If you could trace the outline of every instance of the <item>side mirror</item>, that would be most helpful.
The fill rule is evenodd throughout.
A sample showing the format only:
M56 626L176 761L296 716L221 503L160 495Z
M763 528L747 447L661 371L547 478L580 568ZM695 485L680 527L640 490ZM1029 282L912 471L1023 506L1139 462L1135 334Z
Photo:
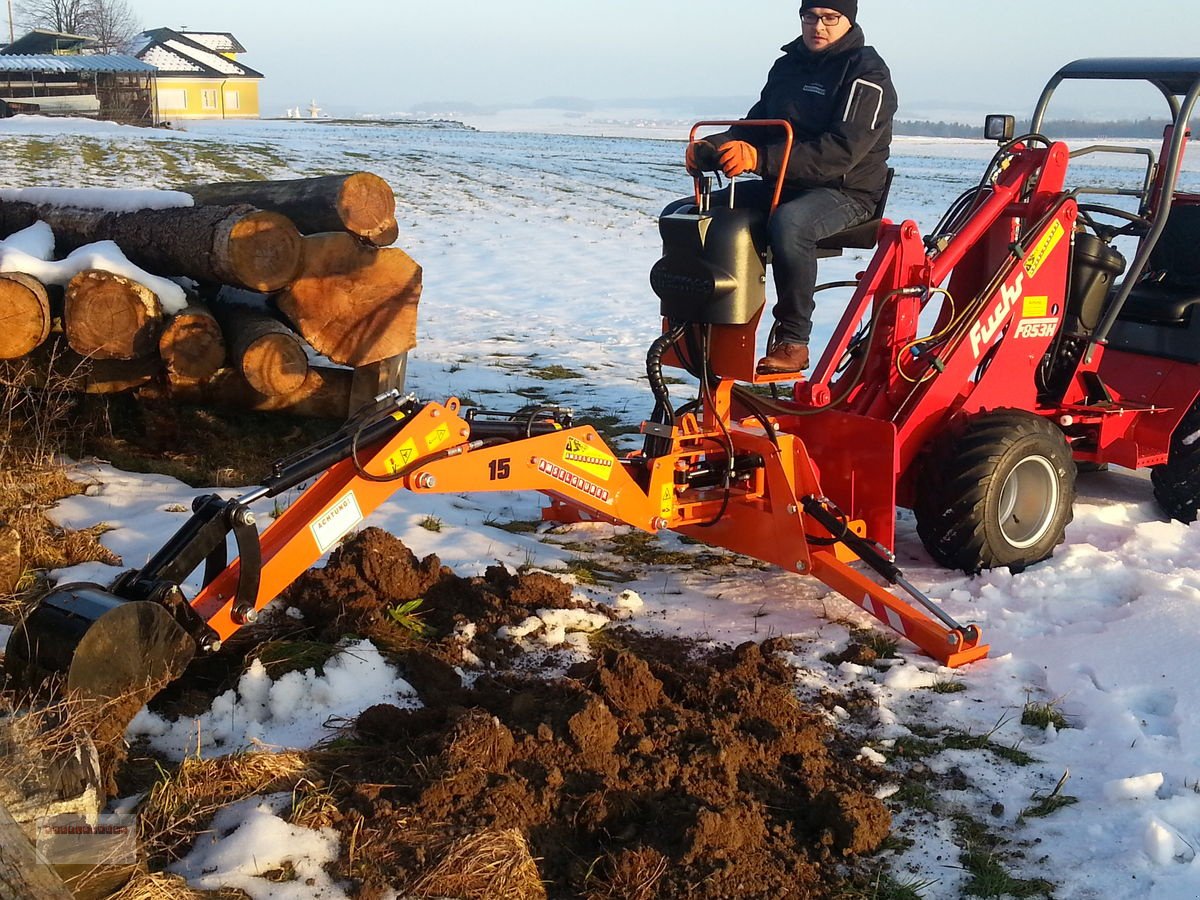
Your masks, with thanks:
M1010 115L991 114L986 116L984 130L984 139L993 140L999 143L1005 143L1013 139L1015 131L1015 117Z

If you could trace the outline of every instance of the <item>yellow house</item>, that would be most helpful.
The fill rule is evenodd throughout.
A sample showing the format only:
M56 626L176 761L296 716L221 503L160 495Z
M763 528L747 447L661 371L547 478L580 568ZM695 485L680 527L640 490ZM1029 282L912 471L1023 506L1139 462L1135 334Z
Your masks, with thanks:
M194 119L242 119L260 117L258 85L264 75L237 61L237 54L246 50L230 33L193 32L160 28L144 32L138 39L140 45L134 54L136 58L155 66L158 70L156 94L157 118L163 121Z

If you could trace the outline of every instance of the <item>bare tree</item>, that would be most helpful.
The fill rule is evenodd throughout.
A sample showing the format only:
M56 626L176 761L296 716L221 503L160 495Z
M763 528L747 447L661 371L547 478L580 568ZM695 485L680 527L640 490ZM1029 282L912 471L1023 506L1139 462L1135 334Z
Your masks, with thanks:
M86 16L94 0L25 0L17 4L18 21L22 27L28 29L37 28L70 34L82 34L86 24Z
M138 20L126 0L22 0L17 6L19 23L25 28L35 28L90 37L97 41L93 48L102 53L114 53L127 52L140 28Z
M101 53L127 53L131 50L134 38L142 29L136 16L125 0L90 0L90 11L87 19L88 35L97 39L96 50Z

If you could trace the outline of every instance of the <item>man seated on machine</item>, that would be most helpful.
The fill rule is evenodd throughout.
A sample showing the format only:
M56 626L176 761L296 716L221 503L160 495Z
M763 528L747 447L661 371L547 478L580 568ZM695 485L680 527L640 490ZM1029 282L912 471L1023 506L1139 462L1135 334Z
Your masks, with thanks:
M786 173L783 196L768 226L777 298L773 313L776 323L767 355L757 365L759 375L799 372L807 367L817 273L817 242L871 218L885 189L896 96L888 68L874 48L866 45L863 32L857 23L857 0L803 0L800 10L802 36L783 47L784 55L773 65L760 98L748 112L746 119L787 119L794 129L795 141L790 157L784 159L785 145L775 132L736 127L688 145L686 163L689 172L698 173L698 157L715 152L721 170L731 179L749 171L764 179L738 186L738 204L770 205L773 186L782 166Z

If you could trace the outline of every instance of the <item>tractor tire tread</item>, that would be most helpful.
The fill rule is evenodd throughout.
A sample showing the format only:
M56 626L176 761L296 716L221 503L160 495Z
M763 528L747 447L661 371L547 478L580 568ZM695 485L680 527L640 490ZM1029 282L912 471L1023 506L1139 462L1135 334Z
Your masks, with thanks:
M918 533L927 550L940 565L973 574L985 569L1007 566L1017 571L1046 557L1063 538L1062 531L1073 517L1074 481L1069 479L1069 501L1052 543L1028 558L1015 558L998 553L988 538L985 510L992 477L1006 455L1017 444L1032 438L1061 442L1064 460L1070 466L1070 453L1060 430L1051 422L1034 414L1018 410L999 410L975 416L958 429L946 433L933 441L917 480L914 507Z
M1189 409L1173 432L1169 447L1167 462L1151 468L1151 480L1155 498L1161 510L1172 518L1185 523L1195 522L1200 504L1200 440L1188 443L1186 439L1200 431L1200 397Z

